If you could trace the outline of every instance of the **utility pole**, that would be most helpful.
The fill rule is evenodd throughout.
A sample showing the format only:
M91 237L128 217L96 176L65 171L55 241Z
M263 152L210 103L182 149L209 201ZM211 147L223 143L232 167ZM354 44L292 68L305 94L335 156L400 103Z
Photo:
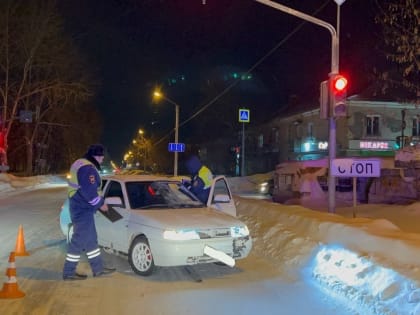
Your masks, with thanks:
M339 36L334 26L324 21L299 11L293 9L270 0L254 0L268 6L272 7L283 12L297 17L327 29L331 35L331 67L330 76L334 76L338 74L339 66ZM329 170L333 169L332 168L332 163L336 156L336 124L335 117L329 117L329 140L328 144L329 150ZM329 172L328 183L328 212L335 213L335 177ZM334 0L337 4L337 30L339 26L340 6L346 0Z

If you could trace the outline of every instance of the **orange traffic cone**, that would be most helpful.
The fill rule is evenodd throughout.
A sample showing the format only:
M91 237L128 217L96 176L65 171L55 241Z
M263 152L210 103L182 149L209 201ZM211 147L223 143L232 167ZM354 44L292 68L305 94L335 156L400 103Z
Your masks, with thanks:
M19 226L18 234L16 242L15 251L14 251L16 256L29 256L29 254L26 250L25 247L24 234L22 225Z
M25 296L25 293L19 290L17 282L16 274L15 259L15 253L11 251L9 258L9 266L7 270L6 269L6 274L8 277L8 281L4 283L3 288L0 292L0 298L6 299L7 298L20 298Z

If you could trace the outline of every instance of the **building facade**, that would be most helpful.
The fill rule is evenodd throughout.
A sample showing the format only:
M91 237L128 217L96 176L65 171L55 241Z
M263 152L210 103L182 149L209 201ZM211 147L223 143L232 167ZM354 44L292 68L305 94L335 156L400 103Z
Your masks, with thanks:
M347 116L336 119L336 157L359 158L365 158L376 157L381 159L381 176L375 179L357 178L357 186L358 198L359 202L405 202L409 200L416 200L420 195L420 168L412 165L420 165L420 163L411 163L411 167L401 167L395 164L395 156L402 152L415 156L414 160L420 159L420 108L418 104L405 104L393 102L369 101L360 99L356 96L347 100ZM328 189L327 180L329 147L329 120L320 118L320 111L317 109L305 110L275 118L259 130L256 137L261 144L261 148L273 148L269 153L266 149L264 157L268 160L272 160L272 154L276 154L278 158L278 164L273 166L274 174L274 199L282 202L283 194L288 191L301 194L306 172L313 176L324 190ZM336 190L341 191L351 191L353 187L353 180L349 178L336 178ZM291 197L286 193L286 199Z
M402 147L415 145L420 142L420 106L415 104L405 104L393 102L367 101L356 97L348 98L347 105L347 117L337 118L336 123L336 157L366 157L371 156L384 157L382 156L393 157L396 151ZM277 155L277 163L288 161L295 161L314 160L327 157L329 153L329 121L320 117L319 108L291 114L286 113L281 117L276 117L264 126L260 126L253 131L257 138L253 141L259 143L255 148L265 154L267 159L271 161L273 152Z

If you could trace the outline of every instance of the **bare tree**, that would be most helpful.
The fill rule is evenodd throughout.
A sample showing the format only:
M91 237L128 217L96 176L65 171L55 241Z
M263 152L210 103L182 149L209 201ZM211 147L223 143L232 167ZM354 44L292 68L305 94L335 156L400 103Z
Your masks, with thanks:
M384 89L393 88L403 88L412 100L420 101L420 4L418 0L392 0L386 2L380 3L376 1L379 8L379 12L376 18L377 23L381 25L383 33L385 56L396 66L391 70L385 71L381 73L382 78L384 81Z
M57 127L61 128L71 126L72 119L81 119L76 115L70 115L69 109L74 109L81 105L86 105L86 101L92 96L91 88L88 83L89 79L82 68L82 62L70 40L63 34L60 16L57 13L54 0L39 1L35 0L5 0L0 3L0 93L2 99L0 118L0 131L4 136L4 154L2 163L8 165L9 142L13 141L15 152L25 147L26 162L19 161L25 165L27 175L33 174L33 150L36 140L39 147L48 147L47 141L52 139L50 134L57 131ZM71 119L59 114L66 113Z

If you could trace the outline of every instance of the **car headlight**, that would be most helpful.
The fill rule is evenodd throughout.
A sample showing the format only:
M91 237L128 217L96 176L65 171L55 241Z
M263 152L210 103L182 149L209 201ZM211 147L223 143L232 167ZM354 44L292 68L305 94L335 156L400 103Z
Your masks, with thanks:
M169 240L193 240L200 239L199 234L194 230L176 230L178 231L171 230L167 230L163 232L163 238Z
M231 227L231 236L234 237L244 237L249 235L249 231L246 225L244 226L239 226Z
M260 193L266 193L268 190L268 182L264 182L259 184L259 189Z

